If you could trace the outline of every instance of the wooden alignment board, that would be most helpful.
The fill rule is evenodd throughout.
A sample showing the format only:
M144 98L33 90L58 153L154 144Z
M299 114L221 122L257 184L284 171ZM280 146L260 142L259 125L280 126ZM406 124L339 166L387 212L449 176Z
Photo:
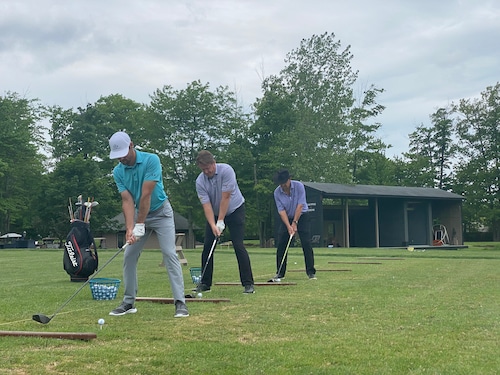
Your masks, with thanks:
M185 299L186 303L197 302L213 303L230 302L230 299L220 298L196 298L193 296L189 297L187 295ZM150 297L138 297L137 296L136 301L144 301L156 303L169 304L174 304L175 300L172 298Z
M255 281L254 286L283 286L296 285L296 283L294 282L285 282L281 281L279 282L256 282ZM224 286L241 286L241 283L235 282L216 282L215 285Z
M22 331L0 331L0 336L30 337L55 338L60 339L81 340L88 341L96 338L98 336L94 333L88 333L66 332L44 332Z

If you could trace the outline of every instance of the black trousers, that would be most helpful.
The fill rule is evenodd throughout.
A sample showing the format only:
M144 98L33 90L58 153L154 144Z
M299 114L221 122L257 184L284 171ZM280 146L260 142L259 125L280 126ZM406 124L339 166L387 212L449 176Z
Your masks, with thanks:
M303 213L300 218L297 225L297 230L301 243L304 256L306 275L315 274L316 270L314 266L314 255L311 241L310 222L310 217L308 213ZM283 260L288 242L290 238L288 231L284 223L281 221L278 232L277 253L276 251L277 276L281 278L285 276L287 265L287 254Z
M244 245L245 208L245 204L243 204L231 214L225 217L225 224L230 233L230 238L232 242L239 268L240 280L243 286L255 284L254 282L249 255ZM202 270L206 263L212 246L215 239L215 237L210 226L207 221L205 231L204 246L202 254ZM202 283L208 286L212 285L214 263L215 249L209 261L201 282Z

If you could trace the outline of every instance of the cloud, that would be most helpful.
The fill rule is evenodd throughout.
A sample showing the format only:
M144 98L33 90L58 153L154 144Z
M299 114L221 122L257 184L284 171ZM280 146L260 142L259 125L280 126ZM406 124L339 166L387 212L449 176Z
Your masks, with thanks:
M95 101L101 96L118 93L140 102L148 102L151 93L167 84L179 89L198 79L215 87L221 85L236 91L243 105L250 106L261 93L261 78L277 73L283 68L286 54L299 46L301 39L332 31L346 48L349 44L354 55L352 66L359 71L359 87L375 85L386 90L378 99L387 108L377 121L382 123L381 135L395 146L388 154L398 154L408 149L408 135L421 123L429 124L429 115L438 108L458 99L479 96L481 91L497 82L500 59L500 5L497 1L423 0L417 2L393 0L355 0L348 2L324 0L209 0L146 0L142 1L122 0L53 1L47 0L5 0L0 5L0 90L16 92L68 108L82 106Z

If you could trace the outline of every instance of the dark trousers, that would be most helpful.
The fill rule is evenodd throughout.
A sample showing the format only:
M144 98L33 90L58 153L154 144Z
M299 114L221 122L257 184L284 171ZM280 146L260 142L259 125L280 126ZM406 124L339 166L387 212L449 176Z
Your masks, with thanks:
M245 208L245 204L243 204L231 214L225 217L226 230L229 229L231 239L239 267L240 280L243 286L249 285L253 285L254 283L249 255L244 245ZM215 239L215 237L210 226L207 221L205 231L204 246L202 254L202 269L205 267L209 254ZM212 285L214 261L215 249L209 261L201 282L202 283L208 286Z
M300 218L297 225L297 230L301 243L304 256L306 275L315 274L316 270L314 266L314 255L311 241L310 222L310 217L308 213L303 213ZM287 265L287 254L283 260L288 242L290 238L288 231L284 223L281 222L278 232L278 239L276 256L277 270L277 276L281 278L285 276Z

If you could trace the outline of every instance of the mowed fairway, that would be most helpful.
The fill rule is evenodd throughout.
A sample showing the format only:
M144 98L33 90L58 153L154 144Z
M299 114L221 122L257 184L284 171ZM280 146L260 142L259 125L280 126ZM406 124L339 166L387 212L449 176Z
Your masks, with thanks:
M468 249L413 251L402 249L315 249L318 280L308 280L304 272L288 272L284 281L297 283L289 286L256 286L256 294L244 295L240 286L215 286L202 298L225 298L231 301L220 303L187 303L191 316L184 319L174 319L174 305L137 301L138 313L119 317L108 316L108 312L120 303L124 291L121 284L116 301L93 301L89 287L81 291L49 324L43 325L30 319L35 312L51 316L81 285L70 281L62 267L62 250L0 250L0 331L56 332L93 332L98 338L88 341L35 337L0 337L0 374L357 374L497 374L500 370L500 243L473 243ZM161 261L159 251L144 251L139 262L139 297L172 297L165 269L158 266ZM214 282L239 282L235 254L226 247L218 247L215 253ZM274 249L249 248L256 283L269 280L275 271ZM200 249L184 251L190 265L183 267L187 294L193 286L188 267L200 267ZM288 271L301 270L304 266L301 248L289 248ZM98 277L121 278L121 254ZM100 250L100 263L104 264L117 250ZM98 324L99 318L106 319L101 330Z

